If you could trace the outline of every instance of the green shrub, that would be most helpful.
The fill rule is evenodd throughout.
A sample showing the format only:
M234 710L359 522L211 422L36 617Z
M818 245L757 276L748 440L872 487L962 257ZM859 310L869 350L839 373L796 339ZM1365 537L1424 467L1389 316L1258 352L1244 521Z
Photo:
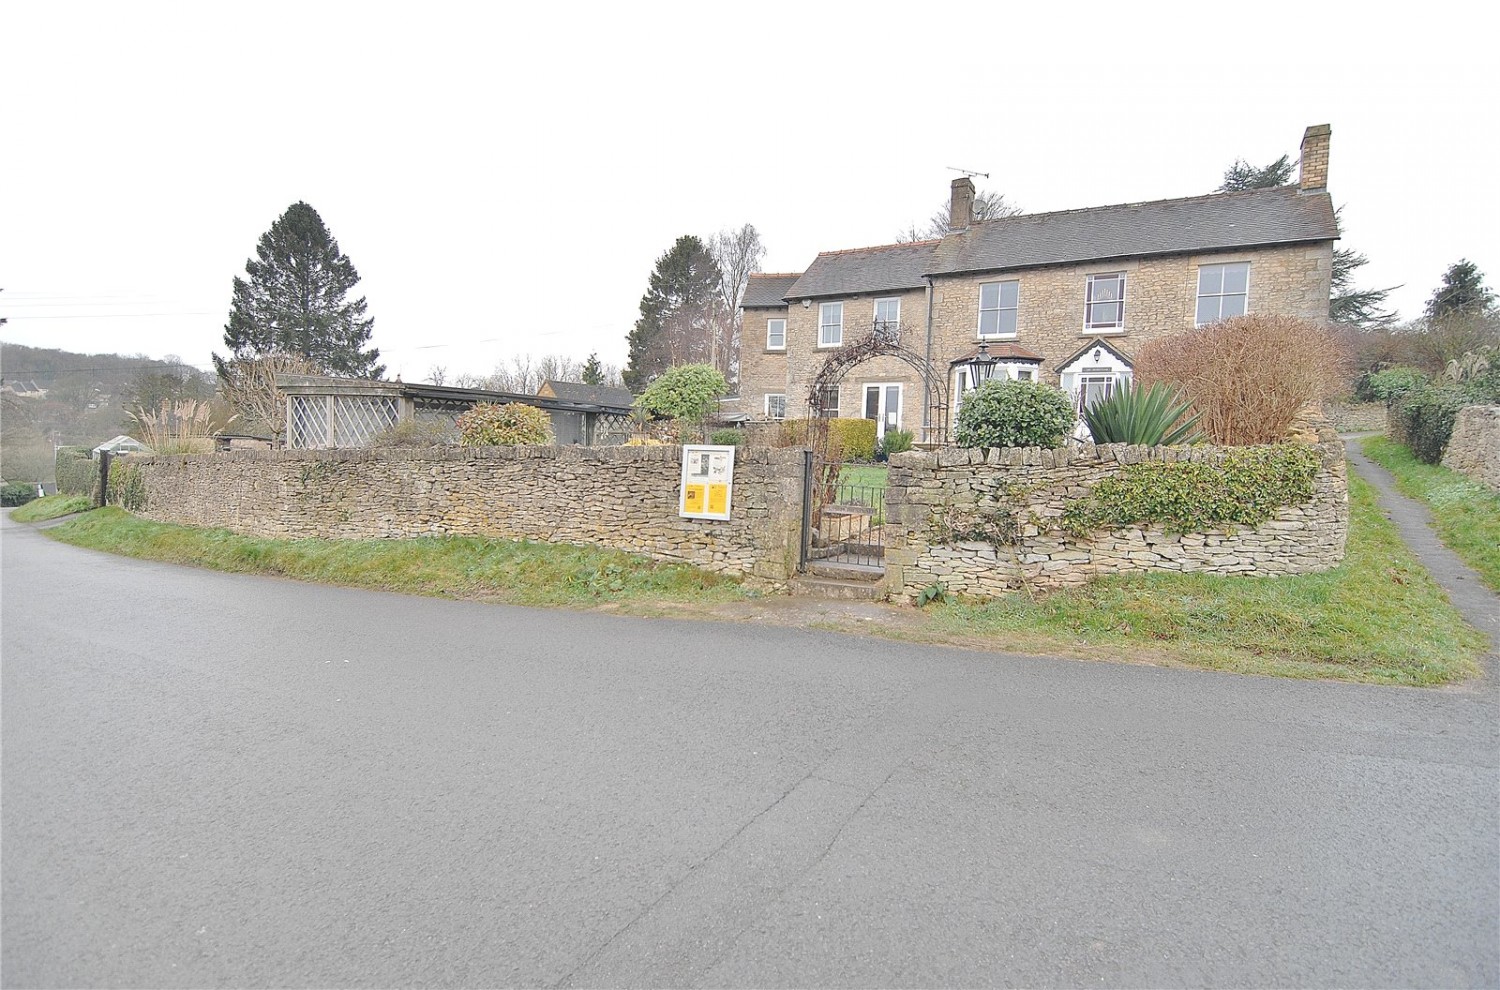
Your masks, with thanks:
M430 447L455 444L458 440L455 426L444 420L420 419L404 419L371 438L368 446L380 448L403 447Z
M955 436L956 443L963 447L1056 447L1062 444L1073 427L1076 417L1069 397L1057 388L1037 382L993 379L964 396Z
M550 418L545 410L520 403L503 404L479 403L458 417L457 424L461 444L465 446L498 446L543 445L552 441Z
M1426 376L1418 369L1403 366L1385 369L1368 375L1365 387L1356 392L1367 392L1371 398L1389 403L1398 399L1426 382Z
M1192 443L1201 440L1201 434L1195 427L1202 415L1189 415L1190 407L1177 390L1158 382L1147 388L1132 387L1128 382L1107 398L1083 410L1082 416L1095 443L1123 443L1153 446Z
M62 494L93 495L97 487L99 464L93 459L88 451L77 448L61 448L58 452L56 463L56 476L58 492Z
M718 399L729 391L724 375L708 364L691 364L670 368L648 386L634 404L641 409L686 423L699 423L716 408Z
M742 430L731 428L726 428L713 431L711 435L710 442L715 445L742 446L746 440L746 435Z
M9 483L0 488L0 506L10 507L24 505L38 498L36 483Z
M874 420L859 418L837 418L827 420L831 443L842 453L842 459L849 461L874 461L876 444L876 424Z
M1469 405L1500 402L1500 374L1486 373L1460 383L1449 381L1425 382L1398 397L1391 406L1391 423L1394 436L1411 449L1418 459L1430 464L1439 463L1451 437L1459 409Z
M888 429L882 439L878 455L879 459L886 459L891 455L908 451L912 449L914 441L913 431L897 429Z
M1214 527L1240 525L1252 527L1270 519L1279 507L1306 502L1314 494L1314 480L1320 464L1317 450L1299 443L1229 449L1217 463L1193 462L1146 462L1126 466L1118 473L1097 483L1087 497L1071 503L1062 516L1064 529L1079 535L1098 529L1114 529L1130 525L1158 523L1173 531L1192 532Z

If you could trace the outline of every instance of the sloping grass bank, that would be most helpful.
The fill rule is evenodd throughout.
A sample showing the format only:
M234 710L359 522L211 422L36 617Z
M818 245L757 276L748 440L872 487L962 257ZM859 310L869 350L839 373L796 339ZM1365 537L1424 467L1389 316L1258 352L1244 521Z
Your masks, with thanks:
M1371 437L1362 442L1364 454L1391 472L1400 491L1407 496L1423 501L1430 509L1438 537L1481 576L1485 584L1492 590L1500 593L1500 494L1458 472L1419 461L1406 446L1385 437Z
M89 496L58 494L37 499L14 510L11 517L15 522L32 523L44 521L74 513L87 511L93 507L93 500Z
M1414 685L1439 684L1478 675L1477 659L1485 647L1485 638L1462 619L1377 506L1373 489L1356 477L1350 477L1351 522L1347 556L1340 566L1324 573L1272 579L1162 574L1108 578L1081 589L1035 598L1020 594L984 604L948 603L932 611L938 630L954 634L966 633L1022 651L1057 648L1086 655L1112 651L1125 656L1134 651L1195 666L1243 672Z
M568 546L465 537L438 537L404 540L267 539L243 536L221 529L204 529L146 521L116 508L104 508L68 521L48 531L48 535L72 545L135 557L233 572L278 575L301 580L394 592L535 606L593 605L605 600L630 602L685 601L719 602L745 598L749 593L734 580L681 564L658 563L627 553Z

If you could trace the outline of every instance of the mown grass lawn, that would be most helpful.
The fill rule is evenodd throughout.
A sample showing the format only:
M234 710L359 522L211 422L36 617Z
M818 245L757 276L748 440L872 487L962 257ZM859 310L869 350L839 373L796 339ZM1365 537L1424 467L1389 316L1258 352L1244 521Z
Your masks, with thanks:
M884 464L845 464L840 473L839 483L841 487L847 486L877 489L884 492L888 479L888 467Z
M93 507L93 501L89 496L59 494L42 497L12 511L12 519L17 522L32 523L44 521L74 513L87 511Z
M1365 454L1391 472L1402 494L1424 501L1430 509L1438 537L1480 575L1485 584L1492 590L1500 592L1500 494L1458 472L1419 461L1407 447L1386 437L1371 437L1361 443Z

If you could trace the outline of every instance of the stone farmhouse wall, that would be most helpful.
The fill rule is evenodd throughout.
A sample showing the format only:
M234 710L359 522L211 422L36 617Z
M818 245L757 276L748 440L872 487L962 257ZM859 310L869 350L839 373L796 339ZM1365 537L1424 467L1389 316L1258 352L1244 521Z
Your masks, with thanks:
M1083 445L1077 448L914 451L893 456L886 502L886 583L895 598L910 598L936 581L952 592L985 598L1023 587L1051 589L1078 585L1107 574L1160 571L1276 576L1315 572L1334 567L1344 556L1348 525L1347 481L1343 447L1331 432L1323 431L1315 445L1321 461L1310 502L1281 508L1272 519L1254 528L1173 534L1160 525L1133 526L1074 537L1057 526L1067 505L1128 465L1148 461L1217 461L1227 449L1206 446L1153 448L1124 445ZM988 540L979 533L1005 534Z
M1500 405L1467 406L1459 410L1452 435L1441 462L1443 466L1462 473L1500 492Z
M1102 336L1132 358L1146 341L1194 328L1200 265L1249 262L1248 313L1287 315L1318 321L1326 318L1332 270L1332 245L1326 242L1038 267L968 276L936 277L932 292L933 362L953 389L951 363L978 347L979 287L984 282L1018 280L1017 333L991 342L1010 341L1041 355L1040 379L1056 386L1062 364L1089 341ZM766 393L786 393L788 417L807 416L806 396L812 381L834 348L818 348L819 299L806 308L798 304L774 313L788 318L785 353L749 353L764 342L764 324L771 310L746 309L740 380L741 412L760 418ZM878 358L852 369L842 383L839 416L862 416L864 384L895 383L903 385L901 427L920 431L923 419L922 383L914 369L893 358ZM903 341L918 353L926 352L927 290L904 290L829 297L828 301L842 301L846 344L871 332L876 298L899 298ZM1083 327L1088 275L1126 272L1125 326L1122 330L1097 332Z
M229 529L243 534L269 537L406 538L440 535L485 536L612 548L738 575L777 587L795 572L800 538L802 453L797 450L740 450L736 456L731 518L727 521L685 519L677 516L681 447L567 447L383 449L251 451L212 455L131 457L147 485L143 516L159 521Z

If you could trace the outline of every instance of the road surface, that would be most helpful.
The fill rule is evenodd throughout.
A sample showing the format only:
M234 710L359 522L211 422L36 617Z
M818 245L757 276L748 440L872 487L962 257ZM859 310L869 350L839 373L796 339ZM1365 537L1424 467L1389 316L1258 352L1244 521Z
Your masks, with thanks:
M1405 690L987 654L782 628L649 620L402 597L136 562L66 547L5 519L0 554L3 929L0 968L4 986L764 986L1103 985L1494 986L1500 982L1500 800L1495 689Z

